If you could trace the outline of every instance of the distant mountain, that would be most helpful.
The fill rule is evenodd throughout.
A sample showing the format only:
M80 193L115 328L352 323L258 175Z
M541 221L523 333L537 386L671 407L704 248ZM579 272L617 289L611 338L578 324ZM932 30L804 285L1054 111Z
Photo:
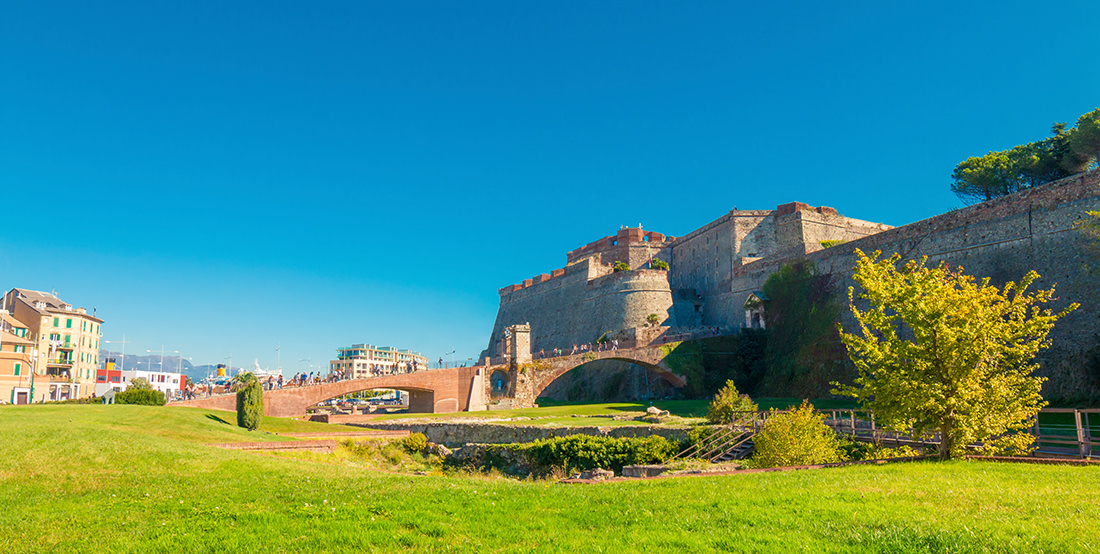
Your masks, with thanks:
M121 353L100 349L100 360L115 359L116 369L160 371L162 367L161 354L141 355L126 354L124 357ZM217 375L216 364L192 365L190 361L179 356L164 355L163 360L163 370L170 372L181 372L193 381L199 381L210 375Z

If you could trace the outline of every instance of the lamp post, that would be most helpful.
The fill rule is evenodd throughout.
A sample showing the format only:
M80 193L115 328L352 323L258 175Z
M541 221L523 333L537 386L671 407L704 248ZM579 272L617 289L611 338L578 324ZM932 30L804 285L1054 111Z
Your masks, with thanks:
M125 350L125 346L128 341L126 341L125 334L123 334L123 339L120 341L113 341L107 340L103 342L110 344L114 342L122 345L121 359L120 364L120 370L121 372L124 368Z
M164 346L162 343L162 348L160 352L160 363L159 368L160 372L163 372L163 362L165 349L164 351ZM152 351L147 349L147 353L155 353L155 351Z

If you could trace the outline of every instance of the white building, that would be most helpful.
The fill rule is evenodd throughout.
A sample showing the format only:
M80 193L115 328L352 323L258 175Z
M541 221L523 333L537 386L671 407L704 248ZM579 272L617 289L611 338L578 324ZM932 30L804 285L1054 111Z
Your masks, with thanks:
M103 393L112 388L116 390L125 390L133 379L140 378L147 380L153 389L163 392L169 400L182 397L183 381L183 374L172 372L139 370L123 370L121 387L117 384L96 384L96 394L101 396L100 387L103 386Z

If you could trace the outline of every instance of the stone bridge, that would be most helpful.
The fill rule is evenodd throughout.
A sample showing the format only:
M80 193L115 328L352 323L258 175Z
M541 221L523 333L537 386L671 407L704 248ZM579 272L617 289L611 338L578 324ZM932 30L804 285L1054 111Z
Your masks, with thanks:
M533 360L528 352L512 351L513 356L494 365L419 371L411 373L394 374L301 387L290 387L264 392L265 415L276 417L296 417L304 415L309 407L326 400L365 390L378 389L393 389L409 392L409 413L442 413L486 410L490 399L510 400L512 408L531 408L542 391L560 376L577 367L594 360L616 360L637 364L658 373L673 386L682 387L687 383L682 376L675 375L665 363L666 354L660 345L645 345L640 347L583 353ZM235 394L227 394L172 403L173 406L186 406L235 412Z
M633 348L601 351L595 351L542 359L522 361L512 364L486 367L485 398L495 398L511 399L511 408L525 408L532 407L539 396L554 380L571 370L591 361L600 360L612 360L633 363L644 367L659 374L672 385L679 388L686 384L685 378L672 372L665 362L666 353L660 345L647 345Z
M348 380L309 386L289 387L264 392L264 415L276 417L298 417L306 414L307 408L326 400L365 390L378 389L402 390L409 393L409 411L420 413L442 413L485 409L482 384L485 367L471 367L420 371L411 373L385 375L364 379ZM171 406L186 406L228 411L236 411L235 394L223 394L189 401L173 402Z

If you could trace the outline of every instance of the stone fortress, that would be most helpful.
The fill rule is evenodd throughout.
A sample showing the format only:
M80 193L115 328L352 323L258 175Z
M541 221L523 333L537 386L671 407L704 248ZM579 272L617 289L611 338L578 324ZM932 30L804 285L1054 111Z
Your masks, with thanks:
M1041 374L1051 377L1044 394L1066 398L1100 395L1100 305L1092 300L1100 286L1100 251L1092 248L1091 239L1073 227L1091 210L1100 210L1100 169L896 228L841 216L835 209L791 202L770 210L734 210L686 235L673 237L629 227L567 253L566 266L499 290L500 305L487 349L481 354L496 363L507 358L507 327L530 324L531 352L571 351L574 344L594 343L601 335L642 345L659 336L679 338L736 333L739 328L763 323L753 319L750 298L781 265L800 260L812 261L818 273L831 275L837 285L837 300L843 304L854 264L854 249L900 254L905 260L928 256L931 265L944 261L980 278L989 276L994 284L1017 280L1032 268L1042 276L1035 286L1045 289L1057 283L1057 310L1074 301L1082 307L1059 322L1051 336L1053 347L1040 354ZM668 262L669 271L651 269L652 259ZM631 271L614 271L616 261L628 264ZM657 314L658 325L646 324L651 314Z

